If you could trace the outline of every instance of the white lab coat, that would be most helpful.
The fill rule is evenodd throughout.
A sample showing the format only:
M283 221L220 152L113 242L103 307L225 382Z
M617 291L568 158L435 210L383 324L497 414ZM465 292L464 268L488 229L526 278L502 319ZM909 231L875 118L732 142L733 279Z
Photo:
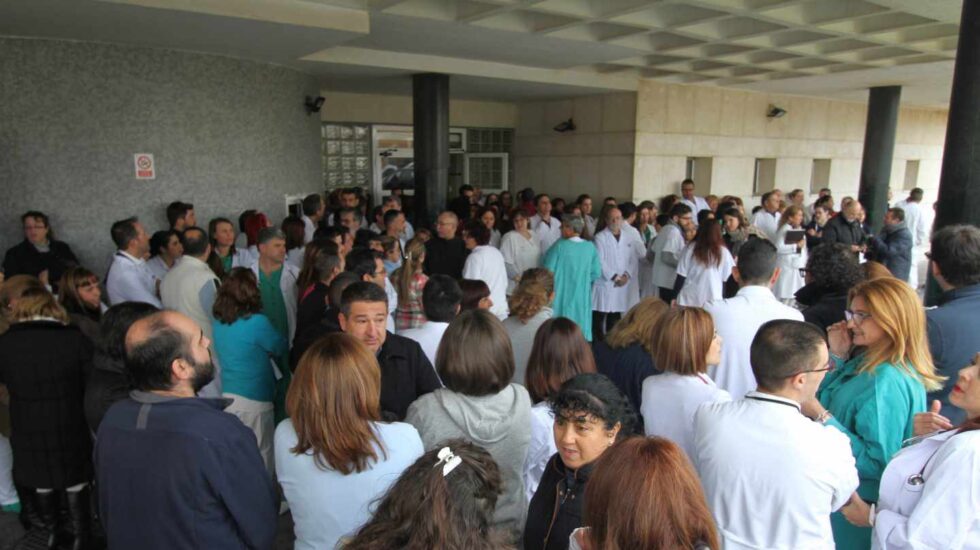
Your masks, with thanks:
M702 197L695 196L693 200L687 200L682 197L679 202L688 206L691 208L693 221L697 226L697 214L703 210L711 210L706 200Z
M732 298L713 301L704 305L704 309L711 315L714 322L715 330L723 340L720 365L708 367L708 373L717 385L730 393L733 398L739 399L757 386L750 362L750 350L751 344L759 328L768 321L782 319L804 321L803 313L778 301L769 288L761 286L744 286Z
M652 243L650 250L654 256L653 265L653 284L658 287L673 289L675 283L677 266L681 253L686 245L683 233L679 225L672 222L666 226L664 226Z
M919 288L918 266L927 261L925 254L930 245L929 240L930 224L922 208L920 203L910 202L906 199L895 204L895 208L901 208L905 213L905 223L913 237L913 246L911 258L912 264L908 281L913 288Z
M769 240L775 244L779 221L781 216L778 211L775 213L770 213L763 209L753 215L751 223L764 233Z
M635 241L625 229L621 231L618 240L608 228L599 232L593 241L596 247L602 268L602 277L594 282L592 297L592 310L609 313L626 312L630 306L629 284L617 287L613 279L622 274L628 274L631 279L637 278L638 260Z
M641 412L644 422L644 428L646 436L658 436L668 438L682 448L693 461L694 443L694 416L700 406L706 403L731 401L731 396L725 391L717 387L706 374L688 375L681 375L671 372L664 373L647 377L642 384L641 397Z
M539 484L549 460L557 451L553 432L554 418L550 406L545 400L531 407L531 436L524 468L524 476L525 492L528 502L530 502Z
M157 281L144 260L136 258L124 251L118 250L114 256L107 275L105 285L107 290L110 306L127 301L145 302L162 309L162 304L157 294Z
M923 549L980 550L980 430L961 433L951 430L933 436L904 449L894 456L882 475L877 513L872 543L873 548L885 550L914 550Z
M652 236L649 242L644 244L643 256L639 259L639 290L641 299L650 296L658 296L658 291L653 282L653 255L648 251L655 241L657 234L652 224L649 226ZM639 236L643 239L642 232Z
M304 224L304 245L312 241L314 237L316 226L313 221L309 217L304 214L302 217L302 220Z
M799 269L806 266L808 252L806 246L801 250L794 244L784 244L786 233L794 229L787 223L778 229L773 242L777 249L777 264L780 269L780 274L773 288L774 295L781 300L793 300L797 291L804 286L804 279L800 274Z
M710 301L723 299L724 284L729 278L736 263L727 247L720 247L720 262L716 265L704 264L693 256L694 244L690 243L684 250L678 263L676 274L686 278L677 298L677 303L682 306L699 307Z
M502 320L507 318L509 314L509 309L506 297L506 292L508 281L504 259L500 251L489 245L481 245L474 248L467 257L464 266L462 275L463 279L473 279L485 281L490 290L490 297L493 303L489 311Z
M638 303L640 299L640 288L641 276L640 271L641 265L640 261L646 257L646 246L642 236L636 228L624 222L622 225L622 232L630 241L630 245L632 248L632 254L630 255L629 270L631 277L627 284L627 311Z
M516 230L504 234L501 240L500 250L504 259L508 280L507 294L510 295L516 287L518 278L528 269L540 267L542 258L538 235L529 231L530 239L526 238Z
M399 331L398 335L415 340L420 346L432 365L435 366L436 362L436 354L443 335L448 327L449 323L432 321L427 321L420 326Z
M537 235L539 242L541 257L545 256L549 248L556 242L561 239L561 222L553 216L550 217L548 222L546 223L541 219L540 215L536 214L530 218L530 226L531 232Z
M831 550L835 548L829 516L846 503L858 486L859 480L848 437L833 427L819 424L802 415L798 403L775 395L751 392L742 400L726 403L712 403L699 408L694 419L694 464L698 471L709 507L716 521L725 550L758 549L791 550Z

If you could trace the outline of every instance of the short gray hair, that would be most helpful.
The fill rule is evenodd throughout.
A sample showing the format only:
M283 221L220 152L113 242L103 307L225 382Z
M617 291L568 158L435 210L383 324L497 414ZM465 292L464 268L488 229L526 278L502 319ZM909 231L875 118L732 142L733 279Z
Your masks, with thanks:
M257 237L257 244L260 245L265 244L274 239L286 240L284 232L280 229L273 227L267 227L260 230Z
M576 214L565 214L562 219L562 227L569 227L575 234L580 235L584 229L585 225L584 217Z

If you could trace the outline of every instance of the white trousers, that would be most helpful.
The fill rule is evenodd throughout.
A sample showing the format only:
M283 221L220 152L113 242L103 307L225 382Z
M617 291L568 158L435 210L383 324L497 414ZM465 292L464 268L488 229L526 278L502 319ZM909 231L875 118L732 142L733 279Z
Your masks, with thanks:
M0 505L10 505L19 502L19 498L16 491L12 476L13 458L12 449L8 438L0 434Z
M274 456L274 405L270 402L262 402L249 399L236 394L224 393L224 397L233 399L233 403L224 411L237 416L245 426L252 430L256 437L260 454L270 475L274 477L275 473Z

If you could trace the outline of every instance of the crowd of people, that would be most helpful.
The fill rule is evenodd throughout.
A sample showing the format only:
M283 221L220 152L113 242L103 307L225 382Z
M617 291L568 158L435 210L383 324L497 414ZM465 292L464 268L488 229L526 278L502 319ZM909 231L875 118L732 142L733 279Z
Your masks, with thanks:
M980 228L962 224L929 231L919 188L888 209L881 230L873 234L861 204L848 196L837 205L828 188L809 206L803 190L766 192L749 211L739 197L696 196L694 181L685 180L678 194L636 204L607 197L596 213L588 194L569 201L529 190L488 195L464 185L430 228L409 224L398 192L371 208L359 188L309 196L278 225L256 209L199 226L193 204L175 201L165 209L169 228L151 234L136 217L116 221L108 231L116 250L102 279L53 234L49 218L36 210L22 215L24 240L6 252L0 284L0 499L4 514L16 514L24 537L53 548L274 548L280 515L290 512L296 548L395 549L861 549L980 548L980 332L973 320L980 305ZM938 308L923 307L918 266L924 262L943 292Z

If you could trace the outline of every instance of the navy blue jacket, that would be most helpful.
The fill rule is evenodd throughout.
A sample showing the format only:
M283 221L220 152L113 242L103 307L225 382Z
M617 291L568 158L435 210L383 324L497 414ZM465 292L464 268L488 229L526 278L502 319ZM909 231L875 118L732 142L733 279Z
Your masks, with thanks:
M966 419L963 411L949 403L949 393L956 382L959 370L971 364L975 354L980 351L980 331L977 326L977 312L980 312L980 283L948 291L942 295L939 307L926 311L928 337L930 348L938 373L948 377L942 389L929 394L929 400L939 399L943 405L941 413L952 421L954 425Z
M909 279L912 261L913 236L904 223L891 226L885 225L880 234L874 237L871 243L872 258L885 265L896 278L905 281Z
M101 517L110 548L167 549L272 549L276 537L278 504L277 493L260 456L254 434L233 415L223 412L229 399L173 398L134 390L129 398L112 405L99 426L95 455Z

